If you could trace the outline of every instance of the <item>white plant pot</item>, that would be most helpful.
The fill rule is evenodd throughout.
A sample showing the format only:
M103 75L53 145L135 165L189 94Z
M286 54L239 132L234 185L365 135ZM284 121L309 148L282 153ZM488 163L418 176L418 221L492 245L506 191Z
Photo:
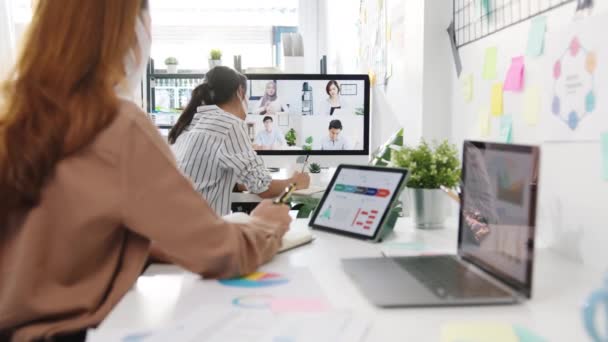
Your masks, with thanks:
M217 60L209 59L208 61L209 65L209 69L211 69L217 66L221 66L222 64L222 60Z
M422 189L408 188L410 195L411 211L416 227L422 229L430 229L443 228L448 213L446 209L447 205L447 196L439 189Z
M176 74L177 72L177 65L167 65L167 72L170 74Z

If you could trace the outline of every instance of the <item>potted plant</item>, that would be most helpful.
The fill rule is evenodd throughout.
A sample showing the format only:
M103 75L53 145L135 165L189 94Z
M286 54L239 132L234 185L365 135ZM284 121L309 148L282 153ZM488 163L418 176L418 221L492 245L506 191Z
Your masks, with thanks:
M410 203L415 224L419 228L435 228L442 227L447 215L446 205L448 198L439 187L453 188L459 183L461 170L456 147L445 141L439 144L430 145L424 139L417 148L406 147L393 151L391 162L396 166L408 169L410 174L407 183L411 197Z
M212 49L210 52L209 65L209 69L211 69L216 66L222 65L221 57L222 59L222 54L221 50L217 49Z
M169 57L165 59L165 64L167 68L167 72L170 74L175 74L177 73L177 69L178 61L175 57Z
M296 145L296 141L297 137L296 135L296 131L292 128L287 132L285 136L285 140L288 146L292 147Z
M316 163L311 163L309 166L309 172L312 174L319 174L321 172L321 168L320 164Z
M312 136L310 136L306 138L305 143L303 147L303 150L310 151L312 150L312 145L314 140Z

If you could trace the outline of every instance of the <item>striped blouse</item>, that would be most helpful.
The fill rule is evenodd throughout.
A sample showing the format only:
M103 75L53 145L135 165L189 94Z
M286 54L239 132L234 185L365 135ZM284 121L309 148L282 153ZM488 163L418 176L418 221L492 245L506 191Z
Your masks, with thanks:
M246 186L251 193L261 193L268 190L272 178L266 169L263 161L253 149L251 142L246 132L246 126L244 121L216 106L200 106L191 123L178 138L172 148L177 160L178 165L184 174L192 180L197 191L201 193L213 209L220 215L226 215L230 213L231 205L230 196L234 186L237 182Z

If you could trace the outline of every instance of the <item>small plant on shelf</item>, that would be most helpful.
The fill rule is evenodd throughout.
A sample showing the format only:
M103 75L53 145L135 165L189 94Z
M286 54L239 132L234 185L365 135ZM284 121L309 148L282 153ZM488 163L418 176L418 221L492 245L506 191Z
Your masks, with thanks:
M171 74L177 73L177 65L179 64L177 58L173 57L169 57L165 59L165 64L167 68L167 72Z
M179 64L177 58L173 57L169 57L165 59L165 65L177 65Z
M309 172L313 174L317 174L321 172L321 166L317 163L311 163L309 166Z
M215 67L215 66L219 66L222 65L222 60L221 62L222 54L221 50L217 49L212 49L210 52L209 60L208 61L209 65L209 69L211 69Z
M285 138L287 145L291 147L296 145L296 141L297 137L296 135L296 131L292 128L286 133Z
M222 54L221 50L217 49L212 49L210 53L210 59L213 60L221 60L222 56Z

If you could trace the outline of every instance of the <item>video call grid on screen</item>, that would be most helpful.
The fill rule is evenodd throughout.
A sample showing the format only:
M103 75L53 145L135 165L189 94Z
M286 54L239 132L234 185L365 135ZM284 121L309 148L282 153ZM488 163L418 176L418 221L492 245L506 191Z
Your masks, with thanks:
M369 155L369 120L370 96L369 79L367 75L307 75L285 74L248 74L248 114L246 120L248 135L257 152L263 155Z

